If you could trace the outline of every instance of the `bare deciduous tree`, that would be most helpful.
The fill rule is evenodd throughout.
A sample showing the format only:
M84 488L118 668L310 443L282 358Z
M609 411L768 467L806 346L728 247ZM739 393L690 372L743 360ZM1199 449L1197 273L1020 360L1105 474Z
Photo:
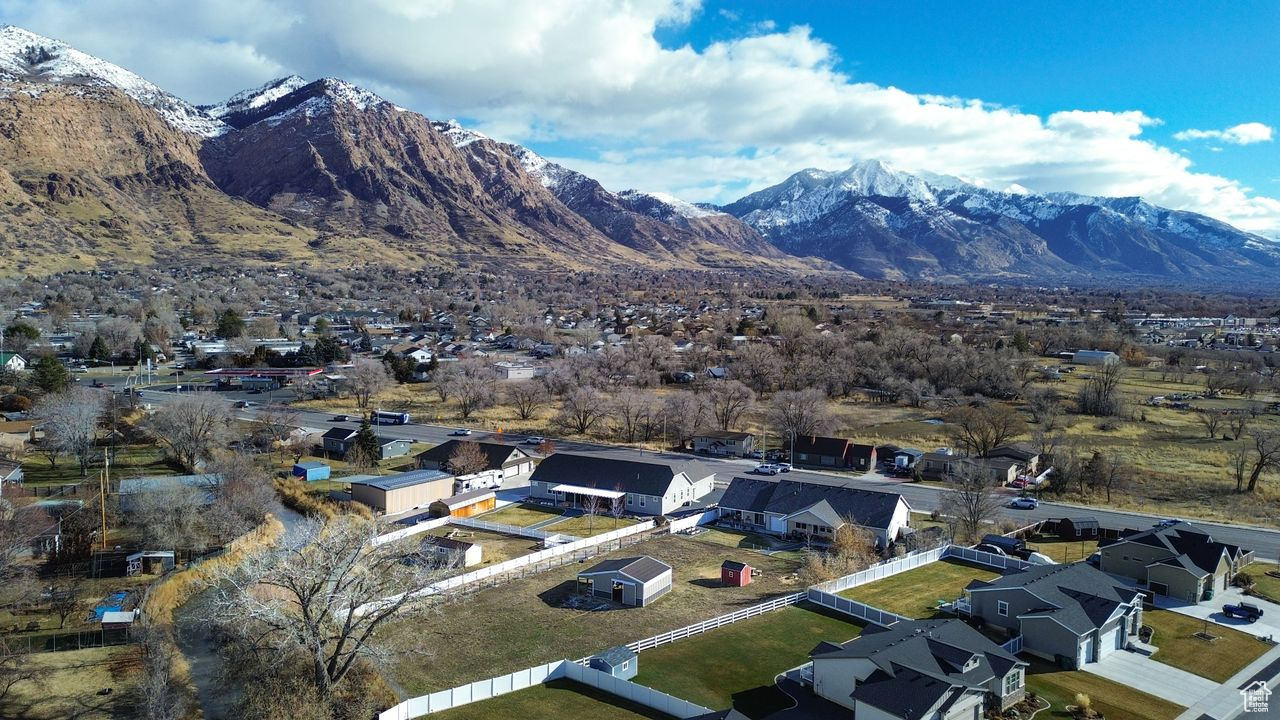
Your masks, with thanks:
M488 458L476 442L463 441L459 443L448 459L448 465L451 472L458 475L468 475L484 471L488 466Z
M610 409L617 436L625 442L634 442L641 433L654 411L655 403L652 394L648 391L628 391L624 390L616 395L611 402Z
M1252 416L1248 411L1242 410L1232 412L1227 414L1227 422L1233 440L1240 440L1245 434L1249 427Z
M1026 423L1018 412L1001 403L992 403L976 407L968 406L957 408L948 414L947 421L952 425L955 441L973 455L979 457L984 457L993 450L1015 437L1025 430Z
M714 420L719 429L727 431L736 426L742 415L749 410L754 403L755 398L752 389L737 380L729 380L713 384L706 396Z
M994 516L1002 504L995 490L995 483L969 462L961 462L954 474L947 478L947 491L944 495L940 504L941 512L956 523L956 534L970 542L978 539L982 525Z
M795 391L781 391L775 394L771 400L768 411L768 422L780 432L783 437L798 436L818 436L827 434L835 426L835 420L829 410L829 405L826 395L815 387L803 390Z
M1123 402L1118 388L1125 375L1125 367L1119 363L1110 363L1094 367L1091 374L1077 396L1077 410L1083 414L1097 416L1115 416L1122 414Z
M187 472L195 472L201 462L211 459L215 449L225 445L231 431L232 418L226 403L212 393L198 392L179 395L158 408L145 424L151 433Z
M782 364L776 351L765 343L749 343L735 353L732 366L735 374L758 394L763 395L771 390L780 382L782 375Z
M664 443L667 435L676 440L679 447L683 448L696 430L704 424L709 413L706 403L698 395L688 392L678 392L667 397L662 409L664 428Z
M1213 410L1205 410L1197 413L1197 420L1205 430L1209 439L1216 439L1218 436L1218 431L1224 420L1223 413Z
M355 397L358 408L367 409L373 397L391 385L392 380L383 363L379 361L366 359L355 360L352 368L344 372L346 379L346 386Z
M45 396L35 408L35 414L42 422L45 434L44 444L60 452L74 456L78 461L82 477L87 476L87 470L95 455L99 421L104 408L104 397L102 392L87 388L73 387L62 392Z
M507 403L515 407L518 418L524 422L534 417L539 410L546 405L548 393L544 384L535 381L514 382L506 388Z
M607 405L599 392L593 389L584 387L571 391L564 397L560 411L556 415L555 422L560 426L580 434L589 433L607 414Z
M59 629L65 628L65 620L78 610L83 593L81 584L75 578L51 586L50 607L59 619Z
M594 495L586 495L581 502L581 507L588 520L589 530L589 534L594 534L594 521L596 516L600 515L604 507L603 499L598 496Z
M437 565L396 544L372 545L368 540L377 531L372 521L353 515L339 515L328 522L310 518L299 526L294 537L301 541L285 549L265 548L252 550L238 567L225 570L212 581L211 619L258 650L306 657L309 668L304 680L317 698L328 700L362 660L375 658L378 652L371 641L378 630L407 611L412 592L428 584L440 574Z
M1252 451L1247 485L1245 490L1250 493L1254 492L1262 475L1267 472L1280 468L1280 431L1268 431L1259 429L1252 431L1249 435L1250 444Z

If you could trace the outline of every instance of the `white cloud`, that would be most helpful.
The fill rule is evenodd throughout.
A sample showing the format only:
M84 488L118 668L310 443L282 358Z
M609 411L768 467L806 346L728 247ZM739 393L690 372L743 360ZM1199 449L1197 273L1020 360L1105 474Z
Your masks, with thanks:
M231 4L159 0L0 0L0 16L127 66L193 100L207 103L289 71L308 77L337 75L377 90L395 102L436 118L471 118L488 134L537 146L553 141L565 164L596 176L610 188L635 187L670 192L690 200L727 201L780 180L803 167L841 168L855 158L880 157L901 167L977 179L988 186L1112 195L1141 195L1159 204L1208 213L1246 229L1280 235L1280 201L1256 195L1235 180L1195 171L1189 158L1143 135L1160 121L1143 113L1066 109L1044 117L970 98L918 95L841 73L836 49L802 26L776 30L764 23L702 48L662 46L654 36L658 27L686 24L700 9L696 0L439 0L427 4L386 0L247 0ZM1219 142L1260 141L1263 125L1249 122L1211 136Z
M1210 130L1188 129L1174 134L1174 138L1181 141L1194 140L1215 140L1238 145L1246 145L1273 141L1273 127L1257 122L1248 122L1221 130Z

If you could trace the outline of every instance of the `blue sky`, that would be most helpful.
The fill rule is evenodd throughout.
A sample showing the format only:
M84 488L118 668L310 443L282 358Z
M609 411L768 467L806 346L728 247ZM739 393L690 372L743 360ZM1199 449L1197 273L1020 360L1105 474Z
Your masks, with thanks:
M727 202L807 167L841 169L857 159L879 158L905 170L951 174L990 188L1039 192L1063 190L1099 195L1139 195L1164 206L1201 212L1280 239L1280 155L1273 129L1280 124L1280 3L1015 2L588 0L236 0L0 0L0 18L116 62L195 102L211 102L285 74L347 78L433 119L455 118L496 138L518 142L598 179L609 188L665 191L692 201Z

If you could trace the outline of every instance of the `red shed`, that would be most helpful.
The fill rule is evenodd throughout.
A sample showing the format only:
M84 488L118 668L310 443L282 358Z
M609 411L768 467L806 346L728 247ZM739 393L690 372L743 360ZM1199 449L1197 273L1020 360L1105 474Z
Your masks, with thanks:
M722 564L721 571L721 579L723 584L727 586L734 586L739 587L748 585L751 581L755 570L750 566L744 563L728 560Z

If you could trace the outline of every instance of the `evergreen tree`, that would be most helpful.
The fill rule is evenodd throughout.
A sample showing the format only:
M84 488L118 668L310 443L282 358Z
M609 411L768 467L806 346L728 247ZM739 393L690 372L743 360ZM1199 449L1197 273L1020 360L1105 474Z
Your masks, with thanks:
M65 366L53 356L44 356L37 361L33 368L31 380L34 385L44 391L50 393L60 392L66 388L70 382L70 374Z
M367 416L363 418L355 440L354 450L363 458L372 464L376 462L380 454L380 444L377 437L370 424Z
M239 337L244 333L245 325L243 318L233 309L227 308L218 319L216 332L219 337L226 338L234 338Z
M101 361L106 361L110 359L110 353L105 343L101 337L96 335L89 348L88 355L90 359Z
M315 351L314 346L307 345L306 343L302 343L298 352L295 358L296 365L300 367L311 367L319 364Z

